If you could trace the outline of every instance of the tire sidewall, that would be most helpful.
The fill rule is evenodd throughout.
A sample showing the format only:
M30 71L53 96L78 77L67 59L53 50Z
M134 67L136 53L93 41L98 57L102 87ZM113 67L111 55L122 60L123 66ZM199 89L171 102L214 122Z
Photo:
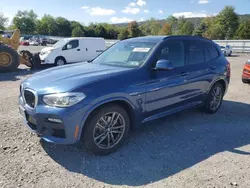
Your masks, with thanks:
M115 151L123 144L127 137L129 133L130 127L130 119L127 112L121 107L117 105L109 105L103 107L91 115L90 119L89 117L85 124L83 130L84 131L82 135L81 142L85 147L87 150L94 154L101 155L106 155L111 153ZM115 146L109 149L102 149L97 146L94 142L93 133L95 126L98 120L103 116L110 112L116 112L120 113L123 117L125 121L125 131L122 138L121 139Z
M224 91L225 93L223 86L219 83L215 83L217 84L214 84L212 88L211 88L209 92L206 100L205 104L204 108L205 106L205 111L212 114L216 113L220 108L222 104L224 95ZM221 87L220 88L222 92L222 95L221 100L219 105L215 110L211 109L210 102L211 102L212 94L211 95L212 91L217 87Z
M66 62L64 58L60 57L56 59L55 62L55 66L62 66L66 64ZM65 63L62 65L58 65L58 61L61 60Z

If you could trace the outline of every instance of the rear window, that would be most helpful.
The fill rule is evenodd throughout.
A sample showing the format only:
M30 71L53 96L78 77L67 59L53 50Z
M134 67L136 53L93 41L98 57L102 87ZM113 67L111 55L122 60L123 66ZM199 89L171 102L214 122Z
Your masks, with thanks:
M210 60L212 60L218 57L219 55L219 54L216 47L214 45L210 43L209 42L206 46L206 47L209 52L210 56Z

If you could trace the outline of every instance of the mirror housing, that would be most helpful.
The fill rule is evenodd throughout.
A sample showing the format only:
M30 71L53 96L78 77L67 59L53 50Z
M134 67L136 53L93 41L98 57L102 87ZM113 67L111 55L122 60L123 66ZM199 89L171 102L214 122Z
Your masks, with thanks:
M154 70L159 71L157 70L161 71L159 70L166 70L164 71L169 70L175 69L174 68L172 64L169 60L161 59L162 60L158 60L154 69Z

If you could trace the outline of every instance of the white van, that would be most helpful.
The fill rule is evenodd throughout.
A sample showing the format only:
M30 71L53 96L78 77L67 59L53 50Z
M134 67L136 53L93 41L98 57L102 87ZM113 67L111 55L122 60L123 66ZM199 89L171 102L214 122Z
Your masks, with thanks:
M41 50L40 54L39 55L41 62L41 64L54 64L57 66L63 65L66 63L72 63L88 61L93 59L105 50L106 46L105 45L105 41L103 38L81 37L79 38L65 38L60 40L51 47L47 47Z

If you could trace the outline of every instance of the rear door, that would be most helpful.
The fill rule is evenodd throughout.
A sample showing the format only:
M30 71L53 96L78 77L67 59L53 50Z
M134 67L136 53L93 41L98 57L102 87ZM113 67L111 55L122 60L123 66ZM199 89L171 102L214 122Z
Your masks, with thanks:
M186 61L187 67L186 65L186 70L188 74L187 79L189 90L189 94L186 98L191 102L200 102L204 99L204 95L207 91L210 85L211 80L213 76L213 72L216 67L211 66L209 63L211 59L208 42L207 42L203 40L194 40L190 39L185 41L186 45L186 54L187 56Z

